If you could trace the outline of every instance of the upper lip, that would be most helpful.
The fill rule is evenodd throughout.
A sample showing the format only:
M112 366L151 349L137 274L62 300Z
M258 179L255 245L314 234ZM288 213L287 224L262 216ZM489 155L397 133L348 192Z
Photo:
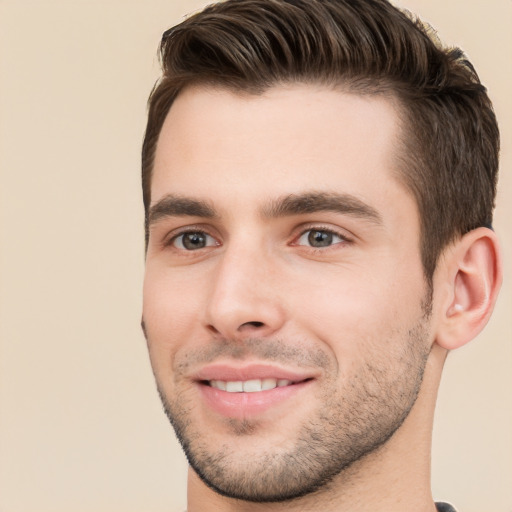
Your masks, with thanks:
M193 377L199 381L209 381L213 380L228 381L244 381L269 378L284 379L294 382L298 382L315 377L314 373L282 368L271 364L250 364L242 366L237 366L230 364L215 363L206 366L200 369Z

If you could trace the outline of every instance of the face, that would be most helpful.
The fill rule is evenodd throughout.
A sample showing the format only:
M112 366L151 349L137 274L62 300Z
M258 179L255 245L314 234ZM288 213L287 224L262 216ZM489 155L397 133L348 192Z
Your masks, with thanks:
M157 147L151 192L150 233L146 265L143 315L152 366L164 406L193 468L205 483L223 495L254 501L281 501L309 493L342 476L344 469L382 446L404 421L416 399L430 346L427 294L420 256L418 211L413 199L396 177L399 133L398 117L392 102L381 97L364 97L311 86L276 87L259 96L243 96L220 90L189 88L178 97L168 114Z

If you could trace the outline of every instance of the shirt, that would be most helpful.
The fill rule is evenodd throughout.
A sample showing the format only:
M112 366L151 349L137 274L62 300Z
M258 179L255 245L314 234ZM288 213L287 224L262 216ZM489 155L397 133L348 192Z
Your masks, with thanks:
M438 512L456 512L455 508L451 505L447 503L441 502L437 502L436 505Z

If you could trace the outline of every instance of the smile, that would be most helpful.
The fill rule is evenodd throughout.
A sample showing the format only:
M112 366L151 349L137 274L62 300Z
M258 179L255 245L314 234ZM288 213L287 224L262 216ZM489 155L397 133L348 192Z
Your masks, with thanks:
M297 405L298 397L313 385L320 375L318 371L284 368L277 365L256 362L242 365L234 365L229 363L213 363L202 368L192 376L203 403L207 408L224 417L237 418L258 417L268 411L274 410L283 412L283 407L294 409Z
M285 387L296 383L287 379L266 378L264 379L254 379L243 381L234 381L212 380L208 381L209 385L214 388L231 393L251 393L271 390L277 387Z
M251 417L257 417L271 410L278 410L283 411L282 407L288 407L296 408L298 396L305 392L315 380L310 378L302 380L296 380L272 378L253 379L243 380L222 380L218 379L197 381L199 391L207 408L224 417L241 419Z

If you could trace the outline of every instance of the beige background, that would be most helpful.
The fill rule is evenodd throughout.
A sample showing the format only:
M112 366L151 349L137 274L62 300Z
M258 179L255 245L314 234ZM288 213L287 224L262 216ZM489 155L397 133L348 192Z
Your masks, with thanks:
M139 326L143 264L143 220L139 182L139 154L145 119L145 101L158 72L155 51L162 31L205 2L198 0L105 0L0 0L0 284L0 512L168 512L184 510L186 465L158 401ZM496 227L504 244L507 276L496 313L484 334L465 348L450 355L441 390L433 450L433 490L436 498L454 501L463 512L512 512L512 215L512 0L401 0L402 5L418 13L436 27L444 40L461 45L468 53L493 97L503 133L503 159Z

